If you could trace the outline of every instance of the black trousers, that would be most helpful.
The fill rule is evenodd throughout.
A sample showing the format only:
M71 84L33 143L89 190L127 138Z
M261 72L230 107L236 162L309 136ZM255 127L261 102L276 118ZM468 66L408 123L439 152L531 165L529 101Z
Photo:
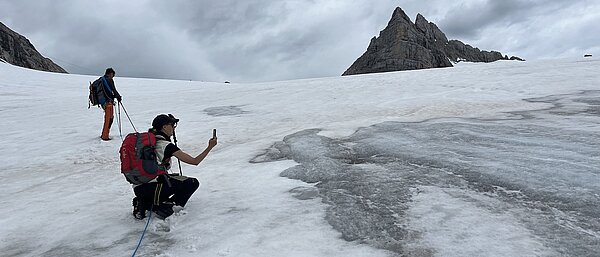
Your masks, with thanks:
M135 187L134 192L139 201L141 201L146 206L157 206L164 202L172 202L179 206L184 207L187 202L192 195L199 187L198 179L190 177L169 175L168 177L169 183L166 182L165 176L159 177L158 182L152 182L143 184Z

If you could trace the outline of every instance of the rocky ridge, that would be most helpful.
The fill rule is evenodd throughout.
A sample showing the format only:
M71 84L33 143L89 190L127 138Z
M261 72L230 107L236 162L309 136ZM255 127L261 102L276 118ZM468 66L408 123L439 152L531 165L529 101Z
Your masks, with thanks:
M0 22L0 60L18 66L43 71L62 73L67 73L64 69L48 58L46 58L39 53L27 38L15 32Z
M380 32L380 36L372 38L366 52L355 61L342 75L349 75L396 71L448 67L453 67L452 62L466 61L473 62L491 62L499 60L522 60L521 58L504 56L498 51L482 51L458 40L448 40L444 33L433 23L426 20L422 15L418 14L414 24L401 8L397 6L386 28Z

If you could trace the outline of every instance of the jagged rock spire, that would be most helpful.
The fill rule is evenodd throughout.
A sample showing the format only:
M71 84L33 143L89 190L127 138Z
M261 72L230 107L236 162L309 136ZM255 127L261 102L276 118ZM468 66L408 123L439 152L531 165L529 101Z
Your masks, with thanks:
M413 24L412 23L412 22L408 16L400 7L396 7L392 15L392 17L390 21L390 23L393 21L402 21Z
M347 75L418 69L452 67L451 61L491 62L501 59L509 59L498 52L481 51L457 40L448 40L446 36L434 23L430 22L422 15L418 14L414 24L401 8L397 6L386 28L380 32L379 37L372 38L366 52L353 63L342 75Z

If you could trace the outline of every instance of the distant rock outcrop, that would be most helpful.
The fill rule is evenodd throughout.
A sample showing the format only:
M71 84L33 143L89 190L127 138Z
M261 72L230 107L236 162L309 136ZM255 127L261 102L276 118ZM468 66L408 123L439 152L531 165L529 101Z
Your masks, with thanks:
M422 15L418 14L414 24L401 8L397 6L386 28L380 32L379 38L373 37L365 53L354 62L342 75L348 75L394 71L447 67L453 67L452 62L466 61L473 62L492 62L498 60L522 60L521 58L504 56L498 51L483 51L456 40L448 40L443 32L433 23L426 20Z
M0 58L6 62L18 66L37 70L63 73L67 73L63 68L56 64L51 60L42 56L30 42L27 38L13 31L0 22Z

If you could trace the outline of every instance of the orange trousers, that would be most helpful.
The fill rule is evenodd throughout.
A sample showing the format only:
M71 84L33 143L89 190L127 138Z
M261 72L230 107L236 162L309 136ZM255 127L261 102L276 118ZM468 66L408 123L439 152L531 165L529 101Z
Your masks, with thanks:
M105 104L104 109L104 123L102 132L101 137L101 139L106 140L110 140L109 135L110 129L112 125L114 117L113 104L114 103L109 102Z

